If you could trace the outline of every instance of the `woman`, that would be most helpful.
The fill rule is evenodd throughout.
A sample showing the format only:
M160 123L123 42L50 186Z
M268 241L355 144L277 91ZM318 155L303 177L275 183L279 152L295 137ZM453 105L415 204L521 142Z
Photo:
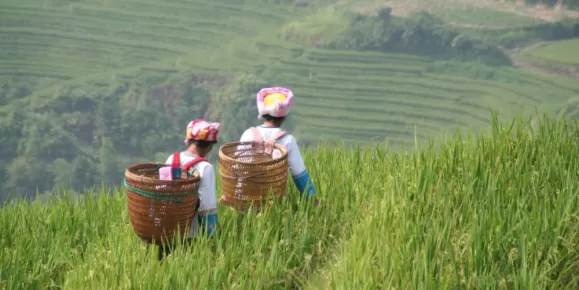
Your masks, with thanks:
M175 153L170 155L165 164L173 164L179 167L173 174L172 178L179 178L182 168L190 177L197 171L201 179L198 191L199 199L198 210L190 225L187 242L190 242L198 233L201 224L201 231L205 233L209 236L216 236L215 228L218 221L216 191L215 174L212 165L205 158L212 149L217 140L218 132L219 134L220 123L213 123L202 120L194 120L189 123L186 130L186 136L185 143L188 148L184 151ZM159 260L162 260L164 255L168 255L171 250L167 247L159 247Z
M262 141L266 139L266 143L278 143L285 146L288 150L288 163L290 172L294 183L300 192L305 195L306 199L314 199L316 206L318 203L316 189L305 166L297 141L294 136L286 132L281 129L293 101L293 92L287 88L277 87L271 88L264 88L257 93L257 97L258 119L263 120L263 124L257 127L253 127L245 131L240 138L240 142Z

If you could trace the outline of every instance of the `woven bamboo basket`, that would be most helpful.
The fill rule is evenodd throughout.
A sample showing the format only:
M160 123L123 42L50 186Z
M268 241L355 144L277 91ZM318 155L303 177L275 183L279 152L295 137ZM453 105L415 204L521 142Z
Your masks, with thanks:
M175 180L160 180L158 170L162 167L171 165L146 163L132 166L126 169L124 185L127 196L129 216L133 230L142 240L148 243L159 244L168 242L177 233L185 234L199 206L198 191L200 180L199 175ZM182 176L186 176L184 171Z
M274 198L282 198L285 194L287 190L288 170L288 152L285 146L278 144L274 144L274 149L281 151L281 155L274 159L271 154L259 153L259 149L264 146L250 142L231 142L221 146L219 150L219 171L222 181L221 185L222 189L222 193L220 203L242 212L246 210L249 203L258 210L268 204L272 204Z

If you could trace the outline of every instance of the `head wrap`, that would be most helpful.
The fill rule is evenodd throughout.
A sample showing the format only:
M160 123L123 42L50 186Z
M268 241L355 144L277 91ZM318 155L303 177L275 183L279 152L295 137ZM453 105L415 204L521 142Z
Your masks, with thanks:
M199 119L197 119L190 122L187 127L186 131L186 135L185 144L190 140L197 140L208 141L212 142L216 141L219 133L220 123L209 122Z
M287 116L288 113L293 100L293 95L292 91L286 88L280 87L274 87L270 88L264 88L260 90L257 94L257 100L258 114L259 112L258 118L262 120L262 116L268 114L274 117L280 117Z

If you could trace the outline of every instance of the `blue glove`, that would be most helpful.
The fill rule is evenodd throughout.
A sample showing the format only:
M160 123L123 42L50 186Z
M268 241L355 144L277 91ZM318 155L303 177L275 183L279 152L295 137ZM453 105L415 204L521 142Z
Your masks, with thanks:
M295 176L292 176L293 180L299 191L303 194L304 194L307 199L316 195L317 193L314 185L311 179L307 170L304 170L303 172Z
M217 213L213 213L215 214L210 214L205 216L203 215L199 215L199 223L201 227L202 231L206 231L207 236L216 236L216 233L215 228L217 224L218 220L218 216Z

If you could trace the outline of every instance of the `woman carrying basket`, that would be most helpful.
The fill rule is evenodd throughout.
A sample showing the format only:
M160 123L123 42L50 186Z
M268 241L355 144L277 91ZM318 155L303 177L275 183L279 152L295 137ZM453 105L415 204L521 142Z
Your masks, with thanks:
M294 183L302 194L308 199L313 198L317 206L318 202L316 196L317 193L314 185L305 166L297 141L294 136L281 129L281 127L288 113L293 100L293 92L286 88L276 87L261 89L257 94L258 119L264 120L264 123L260 126L247 129L240 138L240 142L252 142L273 141L286 147L288 151L288 163L290 172Z
M182 170L192 177L198 171L200 179L200 184L198 190L199 200L198 209L191 223L188 235L188 243L197 235L199 230L205 233L209 236L215 236L215 228L218 221L215 176L213 166L204 157L212 150L214 145L217 141L217 137L219 132L220 123L213 123L202 120L194 120L189 123L186 130L186 138L184 142L187 146L187 150L171 154L167 159L166 164L172 164ZM163 256L169 254L170 250L166 247L159 247L159 260L162 260Z

